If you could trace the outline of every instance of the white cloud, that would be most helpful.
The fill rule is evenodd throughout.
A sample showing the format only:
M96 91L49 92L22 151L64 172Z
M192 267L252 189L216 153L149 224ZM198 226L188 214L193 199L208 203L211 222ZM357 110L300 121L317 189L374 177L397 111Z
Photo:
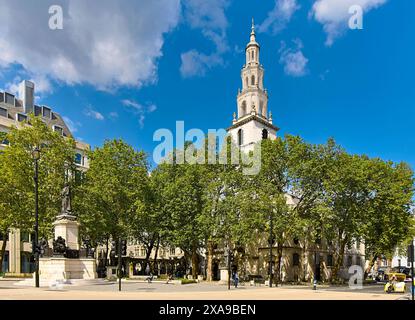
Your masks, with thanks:
M348 29L348 21L352 15L349 12L349 8L354 5L358 5L362 7L364 13L365 13L384 4L388 0L316 0L313 5L310 14L317 21L323 25L323 29L327 34L326 45L331 46L336 38L342 35Z
M16 76L13 80L13 81L6 83L6 91L10 93L16 95L14 96L18 96L19 90L19 83L23 80L19 77L21 76Z
M208 70L218 65L223 64L223 60L221 56L216 53L208 55L201 53L196 50L191 50L181 55L181 59L182 63L180 69L181 74L184 78L188 78L196 76L204 76Z
M137 111L141 111L143 109L142 105L141 105L138 103L132 100L126 99L125 99L121 101L124 106L131 107L137 110Z
M180 69L181 75L185 78L205 75L208 70L216 66L223 65L224 63L222 55L228 51L229 47L227 39L226 30L228 26L228 21L224 12L228 6L230 1L226 0L184 0L184 16L190 27L194 29L201 29L203 35L214 44L215 49L211 54L202 53L195 49L190 50L181 54L181 65Z
M300 7L296 0L275 0L275 5L273 9L269 12L267 18L259 25L258 30L260 32L267 32L269 29L273 35L279 32L284 29L291 19L293 15Z
M49 79L46 77L42 75L38 76L34 76L36 77L30 79L35 85L35 91L37 94L46 95L52 93L53 91L52 85Z
M139 120L140 127L143 128L144 126L144 122L146 118L146 115L154 112L157 110L157 106L153 104L151 104L143 105L133 100L129 99L125 99L120 102L124 105L124 106L128 108L128 110L132 112L134 115L138 116Z
M78 129L81 125L81 123L79 122L75 122L73 121L69 118L65 116L63 116L63 119L66 124L71 132L73 134L79 131L78 130Z
M279 51L280 55L280 59L279 62L284 66L284 70L285 74L295 77L300 77L306 75L308 71L307 66L309 60L305 57L302 51L303 45L300 39L293 40L295 47L293 48L287 48L286 44L283 40L281 43L281 47Z
M54 80L68 84L89 84L99 89L109 90L122 86L134 86L139 87L147 83L152 83L157 80L157 59L162 57L163 35L177 25L180 15L180 0L156 0L152 1L140 0L125 3L115 0L86 1L78 0L61 0L56 2L63 7L64 17L63 30L50 30L48 26L50 1L42 0L33 1L21 0L0 0L0 67L4 68L16 64L21 65L27 73L33 75L34 79ZM44 82L37 88L46 90L51 87Z
M149 113L155 112L157 110L157 106L153 104L152 104L148 106L147 109Z
M95 110L93 110L92 106L88 106L84 111L84 114L89 117L93 118L100 121L103 121L105 118L101 113Z
M115 120L113 119L117 119L119 116L117 112L110 112L109 114L109 118Z

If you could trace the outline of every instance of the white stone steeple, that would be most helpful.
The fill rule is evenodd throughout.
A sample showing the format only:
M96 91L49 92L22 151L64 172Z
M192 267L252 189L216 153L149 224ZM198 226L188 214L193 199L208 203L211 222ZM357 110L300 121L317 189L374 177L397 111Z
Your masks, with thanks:
M256 42L256 37L254 20L252 18L252 27L250 36L250 40L246 47L246 61L241 72L242 90L238 90L237 103L237 118L234 117L233 124L227 131L233 136L235 141L244 149L250 150L254 143L264 138L275 138L278 128L272 125L272 118L268 118L268 94L263 83L264 75L264 71L263 67L260 63L260 45Z

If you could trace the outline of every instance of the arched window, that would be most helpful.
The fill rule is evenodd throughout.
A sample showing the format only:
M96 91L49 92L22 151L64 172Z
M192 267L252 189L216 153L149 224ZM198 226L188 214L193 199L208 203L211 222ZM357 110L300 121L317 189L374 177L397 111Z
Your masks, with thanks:
M81 165L82 165L82 155L79 153L78 152L75 156L75 163Z
M249 85L249 81L247 76L246 78L246 82L245 80L246 86L247 88Z
M254 86L255 84L255 77L256 76L252 75L251 80L251 85Z
M298 253L294 253L293 256L293 266L299 266L300 264L300 257Z
M262 139L264 140L268 139L268 131L265 129L263 129L262 132Z
M243 101L241 107L240 113L240 117L243 117L247 112L246 101Z
M238 145L241 146L242 146L243 142L243 132L241 128L238 132Z
M264 102L260 101L259 110L259 115L264 116L263 111L263 103Z
M255 59L255 55L254 51L252 51L252 56L251 54L252 57L253 62Z

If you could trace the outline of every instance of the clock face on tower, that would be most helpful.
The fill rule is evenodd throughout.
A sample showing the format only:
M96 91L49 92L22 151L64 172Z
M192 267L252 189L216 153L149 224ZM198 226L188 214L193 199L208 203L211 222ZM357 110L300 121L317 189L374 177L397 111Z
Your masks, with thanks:
M244 151L248 152L253 150L255 144L262 139L275 139L279 128L273 125L271 112L268 113L268 95L267 91L264 87L263 81L264 77L264 69L260 63L260 45L257 43L254 22L253 22L250 36L250 40L246 47L246 62L241 71L242 90L238 90L237 103L237 112L234 114L232 127L228 128L228 132L232 137L235 143Z

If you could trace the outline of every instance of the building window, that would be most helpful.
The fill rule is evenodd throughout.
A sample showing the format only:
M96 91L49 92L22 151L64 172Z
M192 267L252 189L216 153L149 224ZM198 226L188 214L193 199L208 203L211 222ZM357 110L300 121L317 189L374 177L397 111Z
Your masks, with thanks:
M0 116L8 118L6 117L8 117L8 113L7 109L0 107Z
M175 255L175 248L170 248L170 255Z
M259 112L260 115L262 116L266 116L265 114L264 105L263 101L260 101Z
M238 132L238 145L241 146L243 145L243 132L241 128Z
M35 116L37 116L41 115L42 111L42 108L40 106L36 106L35 104L34 108L34 112Z
M4 241L4 237L5 239L6 237L6 241L10 240L9 239L9 235L7 232L5 237L4 236L4 234L0 232L0 241Z
M298 253L294 253L293 256L293 266L299 266L300 264L300 258Z
M246 106L246 101L243 101L241 106L240 117L242 117L247 113Z
M47 107L43 106L42 109L42 116L46 118L49 118L50 120L51 116L51 109Z
M83 158L82 155L79 153L78 152L75 156L75 162L76 164L83 165L83 160L82 162Z
M3 132L0 132L0 145L9 145L9 141L7 139L7 133Z
M268 131L265 129L263 129L262 132L262 139L264 140L268 139Z
M22 232L21 235L21 241L24 242L30 242L30 236L28 232Z
M15 102L15 96L11 94L7 93L5 93L5 102L6 104L10 104L14 106Z
M255 84L255 77L256 76L252 75L251 80L251 85L254 86Z
M55 125L53 126L53 130L61 135L63 135L63 128L59 126Z
M295 245L298 245L299 243L299 239L298 238L294 238L294 240L293 240Z
M27 116L23 114L18 113L17 115L16 113L16 119L18 122L22 122L27 120Z
M7 273L9 270L9 253L7 250L4 255L3 264L2 269L4 273Z
M327 266L329 267L333 266L333 255L329 254L327 257Z

